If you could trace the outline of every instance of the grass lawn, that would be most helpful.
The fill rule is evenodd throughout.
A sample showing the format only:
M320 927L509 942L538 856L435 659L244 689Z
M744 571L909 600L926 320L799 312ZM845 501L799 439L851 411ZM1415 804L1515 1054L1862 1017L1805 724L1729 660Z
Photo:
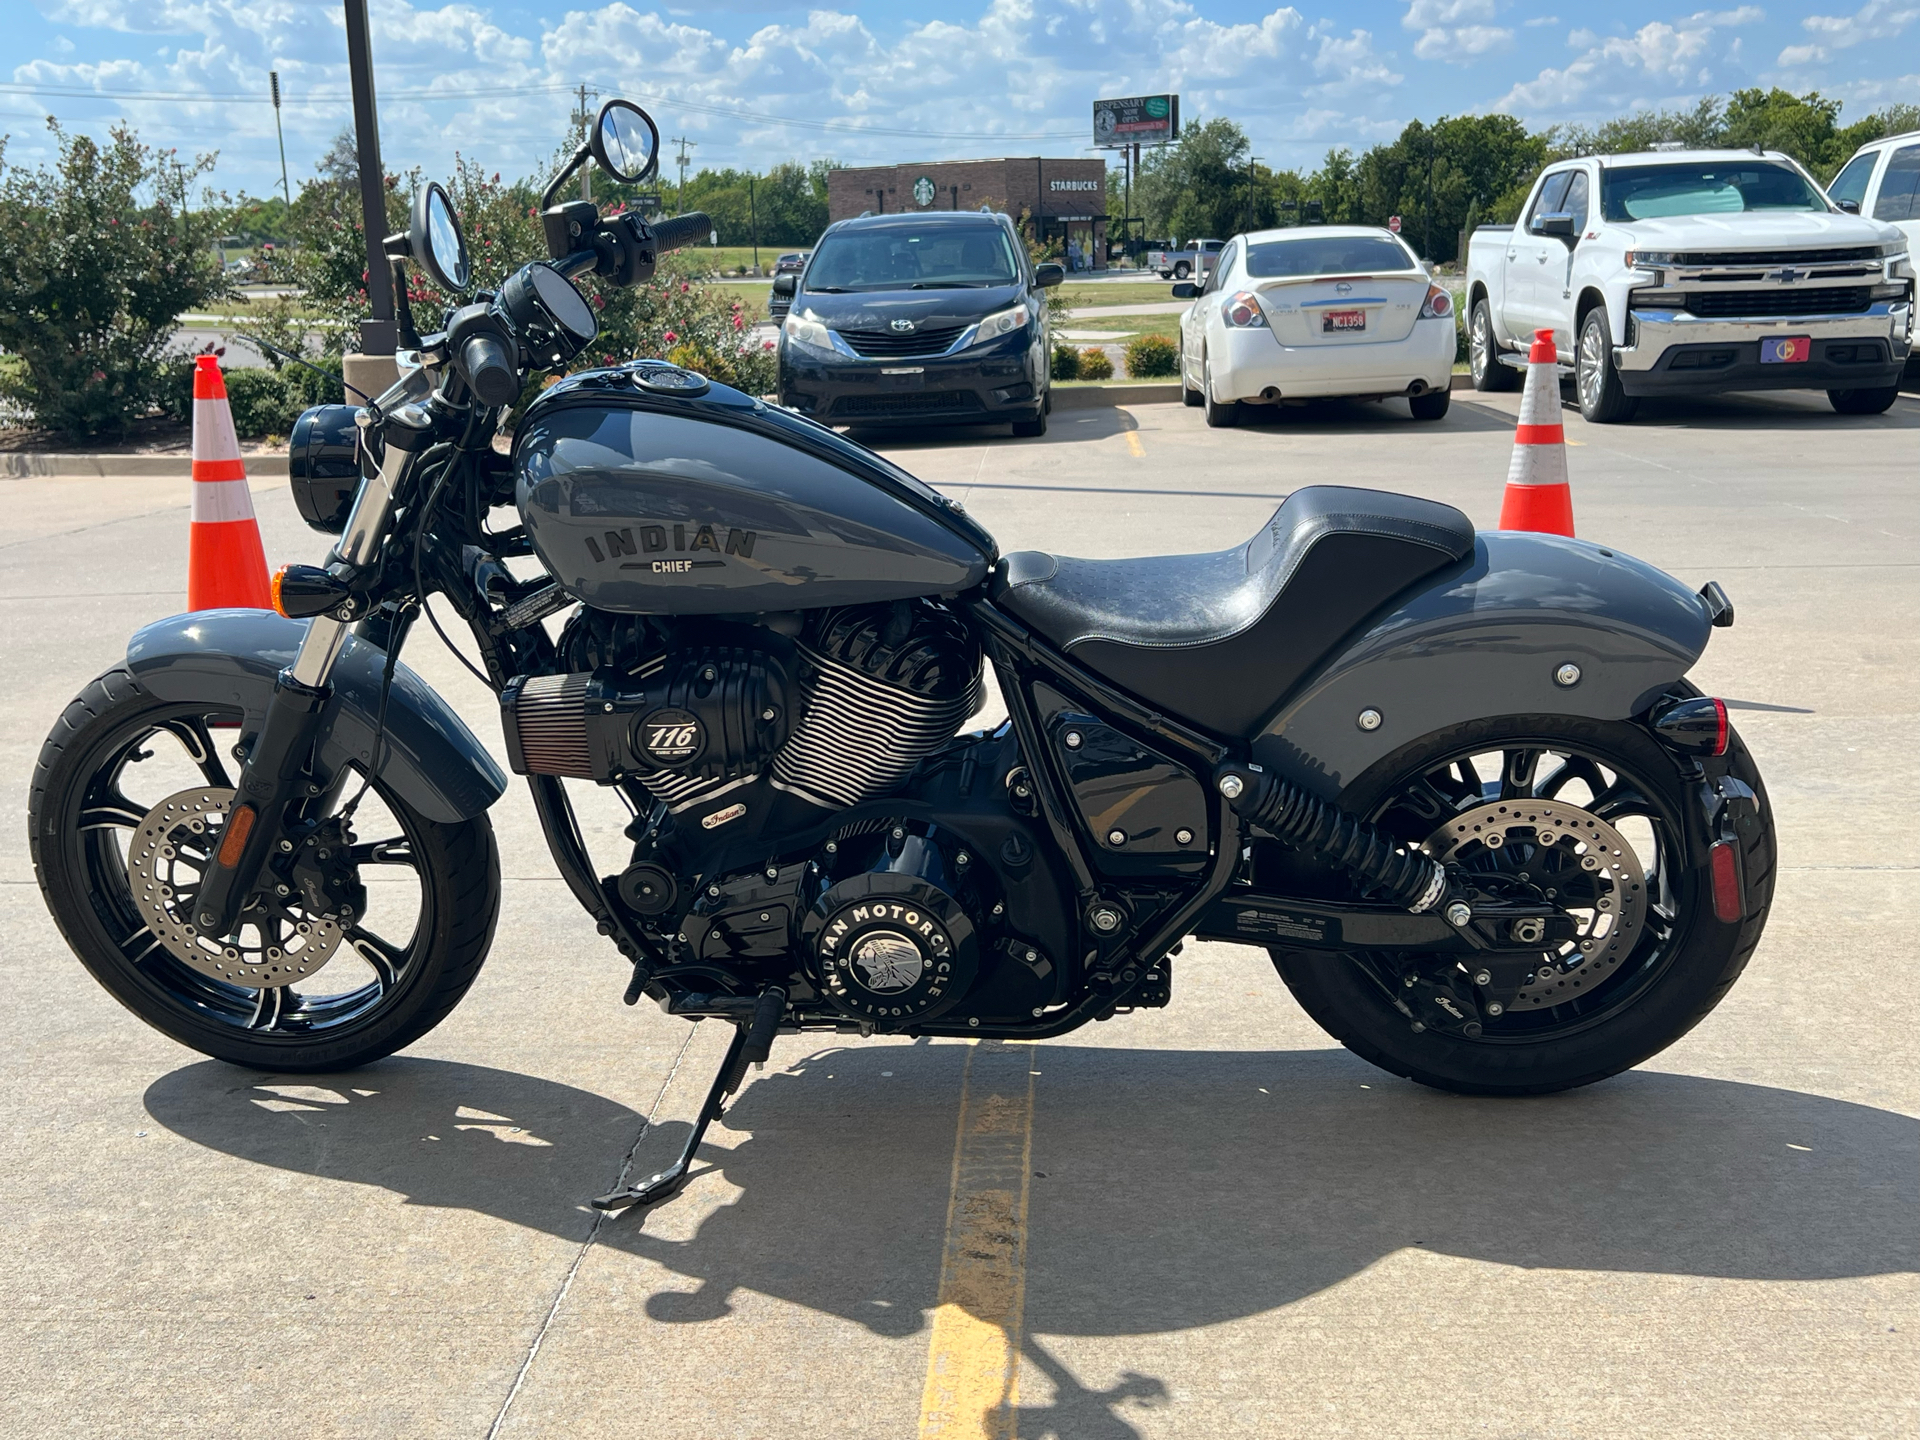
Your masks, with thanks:
M1172 301L1171 282L1107 282L1092 284L1068 280L1058 289L1068 307L1077 308L1088 306L1125 305Z
M1178 314L1154 315L1149 314L1108 317L1081 316L1067 320L1063 327L1077 332L1084 331L1115 332L1117 341L1123 334L1127 340L1146 334L1159 335L1177 343L1179 335L1179 322L1181 318Z

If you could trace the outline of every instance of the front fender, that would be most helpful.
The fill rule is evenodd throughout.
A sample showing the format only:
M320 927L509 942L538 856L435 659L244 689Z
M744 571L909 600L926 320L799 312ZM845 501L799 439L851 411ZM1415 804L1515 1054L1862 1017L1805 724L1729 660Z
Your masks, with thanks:
M1495 531L1477 534L1474 553L1403 598L1291 695L1253 741L1253 758L1329 800L1380 758L1423 736L1462 722L1503 714L1561 714L1620 721L1640 713L1694 664L1707 642L1712 617L1705 601L1653 566L1589 542L1543 534ZM1580 668L1577 683L1562 685L1555 673L1568 662ZM1359 716L1370 709L1381 716L1377 729L1362 729Z
M127 665L142 687L162 701L205 701L239 705L246 714L246 730L258 732L280 672L293 661L307 624L266 611L233 609L190 613L155 622L136 633L128 644ZM396 664L386 716L383 781L416 812L437 823L455 823L481 814L506 790L507 776L444 700L404 664ZM317 764L330 777L351 760L370 764L385 656L377 647L350 636L329 678L334 693L323 714Z

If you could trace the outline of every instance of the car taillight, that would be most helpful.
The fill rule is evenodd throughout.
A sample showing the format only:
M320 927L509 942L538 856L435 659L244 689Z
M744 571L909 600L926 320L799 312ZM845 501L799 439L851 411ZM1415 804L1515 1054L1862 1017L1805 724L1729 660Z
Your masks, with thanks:
M1420 312L1419 318L1447 318L1453 314L1453 304L1450 293L1441 287L1431 285Z
M1256 296L1250 292L1237 292L1222 303L1221 312L1226 325L1237 328L1267 328L1267 321Z

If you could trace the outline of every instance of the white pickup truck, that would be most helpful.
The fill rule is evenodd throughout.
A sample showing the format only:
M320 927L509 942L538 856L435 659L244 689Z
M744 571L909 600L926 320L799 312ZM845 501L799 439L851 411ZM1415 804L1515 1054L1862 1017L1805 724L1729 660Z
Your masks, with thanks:
M1585 418L1600 423L1631 419L1640 397L1767 389L1825 389L1836 411L1877 414L1891 406L1914 337L1915 271L1907 237L1894 225L1843 212L1792 159L1776 153L1701 150L1582 157L1549 166L1534 185L1516 226L1479 226L1470 237L1467 270L1470 367L1477 390L1503 390L1518 385L1532 334L1552 329L1562 366L1572 372Z

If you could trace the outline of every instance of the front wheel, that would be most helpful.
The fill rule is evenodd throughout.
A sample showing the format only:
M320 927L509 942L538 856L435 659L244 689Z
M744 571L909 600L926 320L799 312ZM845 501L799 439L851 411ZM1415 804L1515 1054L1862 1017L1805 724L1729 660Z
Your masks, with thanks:
M1611 331L1605 306L1595 306L1582 320L1576 352L1576 385L1582 416L1591 423L1615 423L1630 420L1637 410L1638 400L1626 394L1613 360Z
M1518 989L1497 1002L1474 968L1459 970L1454 956L1273 952L1277 969L1307 1013L1345 1047L1385 1070L1437 1088L1467 1094L1540 1094L1590 1083L1632 1067L1669 1046L1710 1012L1743 970L1764 928L1776 868L1772 817L1758 770L1737 735L1729 737L1728 771L1759 797L1759 819L1741 839L1751 912L1734 924L1716 918L1705 846L1688 833L1688 810L1697 803L1673 758L1637 724L1534 715L1472 722L1415 742L1368 770L1340 797L1343 806L1462 868L1476 887L1556 903L1576 923L1572 935L1544 949ZM1393 1002L1431 981L1455 986L1450 993L1480 1008L1471 1034L1421 1026Z
M1883 413L1893 405L1899 394L1897 385L1870 389L1829 390L1827 394L1832 408L1838 413L1852 415L1871 415Z
M449 1013L474 981L490 945L499 902L499 858L486 816L450 825L428 821L378 781L350 813L342 803L361 787L356 773L305 808L230 937L199 936L190 922L198 879L218 846L234 792L226 754L241 735L242 714L218 701L171 703L151 695L123 668L100 676L71 702L41 749L29 800L30 850L43 895L63 936L95 978L129 1010L176 1041L217 1059L268 1071L319 1072L354 1068L398 1050L424 1035Z

